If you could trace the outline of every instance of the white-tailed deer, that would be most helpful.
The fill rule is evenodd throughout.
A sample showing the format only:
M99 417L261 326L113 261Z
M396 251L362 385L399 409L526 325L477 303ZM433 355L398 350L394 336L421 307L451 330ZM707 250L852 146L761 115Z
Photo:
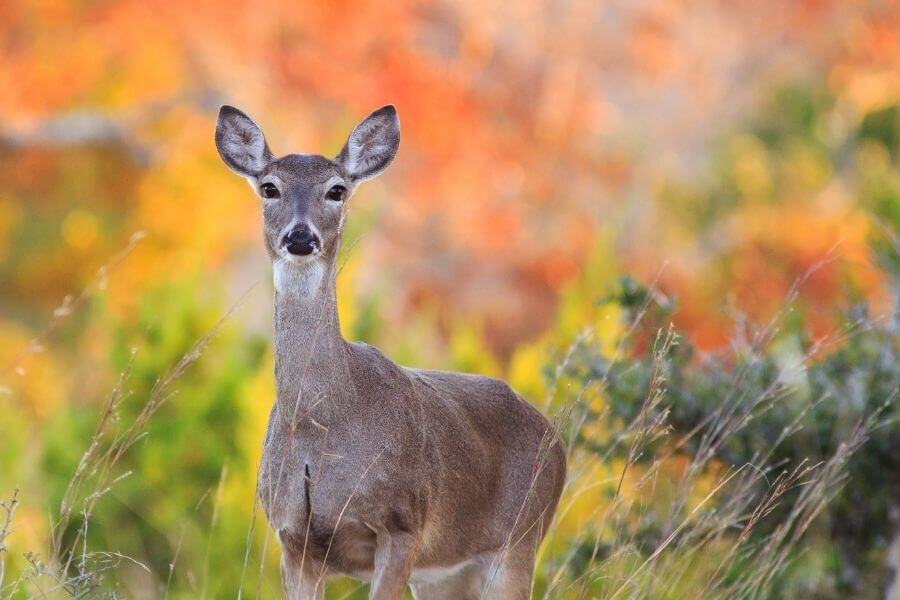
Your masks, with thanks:
M480 376L400 367L369 344L345 342L340 333L335 298L336 263L348 201L357 185L387 169L399 147L399 122L393 105L377 110L359 124L335 159L307 153L274 157L259 127L241 111L225 105L219 113L215 139L221 157L233 171L247 178L262 199L265 244L274 266L275 295L274 334L277 396L268 425L258 483L261 502L282 546L282 577L288 598L323 598L324 577L342 573L371 582L370 598L400 600L408 583L417 599L528 598L535 554L553 516L565 480L565 451L548 421L501 380Z

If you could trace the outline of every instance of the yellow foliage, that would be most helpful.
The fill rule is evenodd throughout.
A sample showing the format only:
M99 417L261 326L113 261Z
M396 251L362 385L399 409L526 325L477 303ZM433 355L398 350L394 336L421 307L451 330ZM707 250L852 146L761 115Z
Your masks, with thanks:
M35 424L41 423L61 402L66 389L66 377L53 356L40 346L30 344L33 334L20 325L12 322L0 321L0 387L0 393L11 398L35 420Z
M345 260L339 260L340 270L337 277L336 286L336 299L341 331L345 338L350 339L350 332L355 331L358 317L358 295L356 287L356 278L361 262L358 254L351 251L345 255Z
M594 418L587 421L582 427L580 433L587 440L598 442L603 442L609 440L614 431L610 429L609 423L607 418ZM586 403L589 408L592 415L597 416L602 415L607 401L602 392L597 392L589 390L582 402Z
M730 148L730 158L733 178L741 195L746 199L752 202L771 197L773 186L771 169L765 147L761 140L751 135L747 134L736 137L732 142Z
M63 240L74 249L81 251L89 250L94 246L98 239L99 235L99 228L96 217L87 211L81 209L72 211L66 216L61 225L61 232Z
M240 447L248 449L248 469L253 469L252 477L255 481L255 467L261 458L262 446L261 442L264 438L270 412L275 403L274 364L274 357L271 352L267 352L265 360L261 361L259 370L245 383L245 392L240 395L242 402L242 411L247 417L247 426L239 429L242 440Z
M482 329L470 323L460 323L459 325L451 329L449 341L449 352L452 368L456 370L493 376L499 376L501 372L499 363L492 353L485 339Z
M793 185L789 189L789 193L802 193L817 190L827 184L833 176L833 169L828 157L824 152L818 151L805 144L793 143L788 146L782 169Z
M507 380L515 390L533 403L539 406L548 397L548 391L546 378L542 372L547 360L547 345L545 341L519 345L511 356L506 374Z
M576 454L571 457L569 466L570 480L559 503L555 534L559 539L568 540L583 534L586 527L602 528L608 525L602 517L606 516L621 472L616 470L617 465L600 463L593 455Z

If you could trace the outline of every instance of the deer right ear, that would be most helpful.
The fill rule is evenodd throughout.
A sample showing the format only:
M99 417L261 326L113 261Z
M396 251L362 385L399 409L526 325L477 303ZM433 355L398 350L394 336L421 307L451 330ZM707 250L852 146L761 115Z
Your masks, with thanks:
M371 114L355 127L337 158L355 182L372 178L386 169L395 157L398 150L400 137L399 121L395 107L391 105L386 105Z
M223 161L235 172L246 177L257 177L272 157L261 129L243 112L231 106L223 105L220 110L217 123L215 137L216 146Z

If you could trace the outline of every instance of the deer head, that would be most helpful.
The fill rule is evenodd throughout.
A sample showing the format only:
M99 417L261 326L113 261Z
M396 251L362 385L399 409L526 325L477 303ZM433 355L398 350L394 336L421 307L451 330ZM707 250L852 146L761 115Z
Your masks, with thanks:
M227 105L220 108L215 137L218 152L228 167L248 180L262 200L264 221L264 241L274 267L275 288L279 293L306 296L314 295L320 288L324 274L332 273L340 245L347 202L360 182L378 175L388 167L397 153L399 142L399 122L395 108L390 104L375 111L354 128L339 154L332 159L316 154L289 154L279 158L273 155L259 126L240 110Z

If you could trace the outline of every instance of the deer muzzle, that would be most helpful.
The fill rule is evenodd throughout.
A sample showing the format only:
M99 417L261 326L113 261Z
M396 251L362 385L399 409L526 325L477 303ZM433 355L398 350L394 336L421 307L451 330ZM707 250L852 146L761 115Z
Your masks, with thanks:
M283 248L290 254L296 256L307 256L321 252L321 240L317 234L307 225L300 225L289 232L283 237L282 244Z

